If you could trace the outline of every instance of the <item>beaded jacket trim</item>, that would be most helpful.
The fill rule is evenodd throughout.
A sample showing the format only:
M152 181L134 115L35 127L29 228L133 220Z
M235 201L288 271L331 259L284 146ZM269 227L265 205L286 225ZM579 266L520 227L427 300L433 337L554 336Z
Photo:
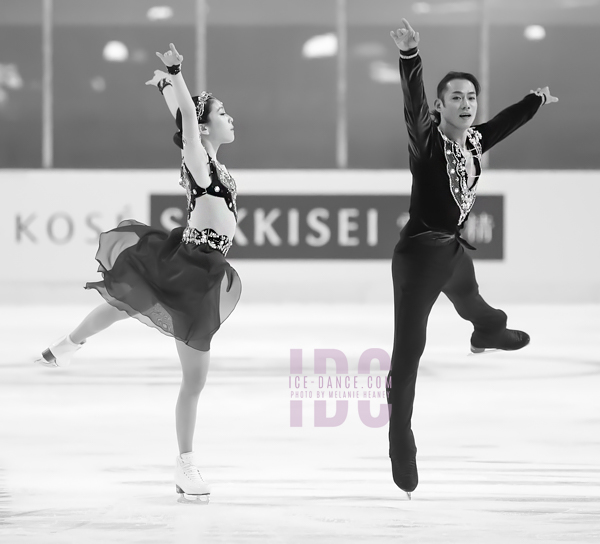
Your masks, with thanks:
M477 159L479 164L474 167L480 171L472 188L468 187L468 174L466 166L466 160L458 144L446 137L438 127L438 130L444 142L444 155L446 160L450 191L460 211L459 226L463 223L473 207L476 197L476 189L479 175L481 172L482 148L481 141L482 136L480 132L472 128L467 129L467 138L475 152L474 159Z
M201 231L193 227L187 226L184 230L182 237L182 242L187 243L192 243L197 245L206 244L213 249L220 251L225 256L231 247L233 242L225 235L220 235L212 229L208 228Z

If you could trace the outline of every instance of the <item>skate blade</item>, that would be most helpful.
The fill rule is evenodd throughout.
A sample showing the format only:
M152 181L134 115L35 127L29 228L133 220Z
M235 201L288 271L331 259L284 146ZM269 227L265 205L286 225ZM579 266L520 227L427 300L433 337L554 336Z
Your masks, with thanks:
M486 353L490 353L495 352L500 350L497 348L478 348L471 345L470 347L470 351L469 355L480 355Z
M200 495L192 495L181 493L178 498L176 502L183 504L205 505L209 504L209 500L210 494Z
M58 365L55 357L50 350L51 349L47 349L42 352L41 356L34 360L35 363L40 364L44 366L51 367L58 367Z
M412 500L412 497L411 492L406 492L408 499L408 500Z
M176 490L179 496L177 500L178 503L186 504L190 504L205 505L209 503L210 493L202 494L196 494L198 495L184 493L180 487L176 486Z

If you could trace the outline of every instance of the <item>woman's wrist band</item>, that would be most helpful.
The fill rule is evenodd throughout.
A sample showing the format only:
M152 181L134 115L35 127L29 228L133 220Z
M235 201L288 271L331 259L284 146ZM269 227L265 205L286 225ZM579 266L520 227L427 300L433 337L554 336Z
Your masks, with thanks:
M158 82L157 87L161 94L164 94L164 89L168 86L172 86L172 82L167 78L164 78Z
M175 64L177 65L168 66L167 69L168 73L172 75L176 75L176 74L180 73L181 69L181 64Z

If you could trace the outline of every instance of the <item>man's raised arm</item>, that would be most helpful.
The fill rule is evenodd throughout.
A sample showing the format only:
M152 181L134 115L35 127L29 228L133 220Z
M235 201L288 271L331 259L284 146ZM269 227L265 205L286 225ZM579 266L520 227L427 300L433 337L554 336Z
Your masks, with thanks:
M551 95L548 87L543 87L531 92L523 100L504 109L489 121L475 127L482 133L482 140L483 152L485 152L529 121L535 114L541 105L558 102L558 98Z
M414 30L406 19L401 19L404 27L390 33L400 52L399 64L404 101L404 112L409 138L409 151L412 159L419 160L427 157L432 120L430 115L424 88L422 74L422 64L418 50L418 44L420 40L419 33Z

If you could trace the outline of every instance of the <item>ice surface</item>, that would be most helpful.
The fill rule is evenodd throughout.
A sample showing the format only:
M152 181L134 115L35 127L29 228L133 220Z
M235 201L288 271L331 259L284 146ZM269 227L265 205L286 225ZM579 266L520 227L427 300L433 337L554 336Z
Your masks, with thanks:
M200 454L202 475L213 487L209 506L178 504L173 481L175 454L174 406L180 377L174 342L130 319L90 339L67 370L33 366L28 359L57 337L71 330L94 306L1 306L0 389L0 542L7 543L292 543L414 542L419 543L590 543L600 541L600 306L505 306L510 326L530 332L533 343L521 352L468 356L469 324L461 320L448 304L438 304L431 315L427 349L421 363L413 424L419 449L420 483L411 501L393 485L387 451L387 427L369 428L358 419L357 399L348 400L348 417L339 427L315 427L313 401L302 401L303 427L290 427L289 349L303 349L303 374L314 380L313 349L340 349L348 358L350 375L357 375L358 357L368 348L392 349L392 306L241 305L215 338L207 386L201 396L195 448ZM334 401L327 401L328 416L335 411ZM381 401L370 401L374 415Z

